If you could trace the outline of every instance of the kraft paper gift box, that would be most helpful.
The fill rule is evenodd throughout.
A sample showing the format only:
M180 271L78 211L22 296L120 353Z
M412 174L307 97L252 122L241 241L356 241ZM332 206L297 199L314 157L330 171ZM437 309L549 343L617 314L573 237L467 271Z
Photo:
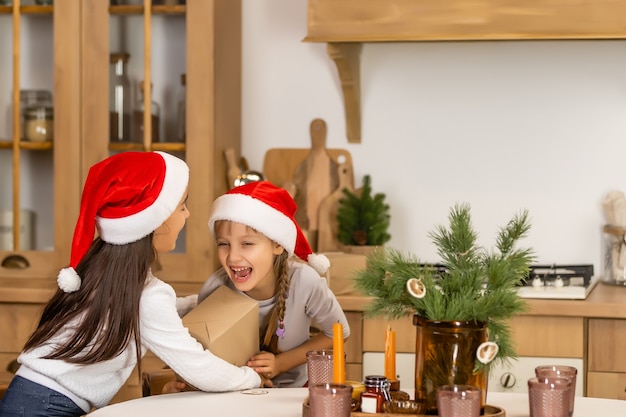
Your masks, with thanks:
M355 275L357 271L364 270L367 266L367 256L362 254L355 254L340 252L327 252L323 254L330 260L330 267L325 275L330 289L336 296L345 295L352 295L357 294L354 285Z
M183 317L183 323L189 330L190 334L200 342L204 348L230 363L239 366L244 366L250 357L259 352L259 307L256 301L236 292L225 286L221 286Z

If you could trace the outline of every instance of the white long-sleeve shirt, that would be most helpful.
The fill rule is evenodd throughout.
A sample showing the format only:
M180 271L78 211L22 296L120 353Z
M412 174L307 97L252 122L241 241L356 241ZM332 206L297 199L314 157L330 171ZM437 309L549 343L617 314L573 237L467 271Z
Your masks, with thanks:
M236 367L221 359L202 347L183 325L177 307L177 297L172 287L150 274L140 302L140 314L141 350L143 355L147 350L151 351L186 381L201 390L217 392L242 390L261 386L261 379L255 371L246 366ZM68 337L73 328L69 327L45 344L27 352L22 352L18 359L22 366L25 377L29 378L33 371L45 377L36 381L54 389L59 387L98 408L107 405L126 381L137 363L134 343L130 343L122 354L110 360L90 365L71 364L61 360L41 359L52 351L54 346L61 340ZM178 306L183 314L196 304L196 300L188 300L178 299ZM46 379L52 383L46 384Z

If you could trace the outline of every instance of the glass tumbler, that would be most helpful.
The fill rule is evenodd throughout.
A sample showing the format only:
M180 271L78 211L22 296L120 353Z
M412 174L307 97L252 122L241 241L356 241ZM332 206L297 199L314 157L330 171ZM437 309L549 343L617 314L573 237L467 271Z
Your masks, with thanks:
M573 414L575 398L576 383L577 377L577 368L572 366L558 365L543 365L535 367L535 375L538 377L564 377L570 379L572 387L570 391L569 406L569 416L571 417Z
M323 383L325 384L317 384L309 386L309 395L310 417L350 417L352 404L352 386L344 384Z
M447 385L437 388L437 403L438 415L441 417L479 417L481 412L481 396L482 392L479 387L468 385Z
M331 383L333 382L333 350L316 350L307 352L306 357L307 361L308 383L309 387L316 384Z
M570 392L572 389L572 383L570 379L563 377L536 377L528 380L528 389L530 417L570 417Z

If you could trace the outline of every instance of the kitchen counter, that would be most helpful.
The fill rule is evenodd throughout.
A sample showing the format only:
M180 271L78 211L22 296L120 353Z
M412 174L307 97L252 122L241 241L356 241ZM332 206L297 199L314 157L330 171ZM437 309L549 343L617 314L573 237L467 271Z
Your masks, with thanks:
M524 315L545 315L569 317L608 318L626 318L626 287L610 285L599 282L585 300L541 299L526 299L529 309ZM51 280L11 279L0 279L0 303L32 303L39 304L47 302L56 289L56 282ZM361 312L370 301L370 297L355 295L340 295L337 299L345 311ZM199 284L174 283L173 286L179 296L183 296L195 293L199 290Z
M526 299L529 309L524 315L537 316L542 316L546 315L553 316L599 318L626 318L626 287L617 286L606 284L599 282L585 300L541 299ZM366 305L370 302L371 298L357 295L346 295L337 297L344 311L363 311Z

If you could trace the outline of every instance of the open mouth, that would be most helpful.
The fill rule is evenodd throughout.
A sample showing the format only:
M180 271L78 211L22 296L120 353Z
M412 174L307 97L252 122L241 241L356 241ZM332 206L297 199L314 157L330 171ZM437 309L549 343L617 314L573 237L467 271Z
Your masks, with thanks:
M252 272L252 268L248 267L231 267L232 274L231 274L234 280L239 282L243 282L250 278L251 272Z

